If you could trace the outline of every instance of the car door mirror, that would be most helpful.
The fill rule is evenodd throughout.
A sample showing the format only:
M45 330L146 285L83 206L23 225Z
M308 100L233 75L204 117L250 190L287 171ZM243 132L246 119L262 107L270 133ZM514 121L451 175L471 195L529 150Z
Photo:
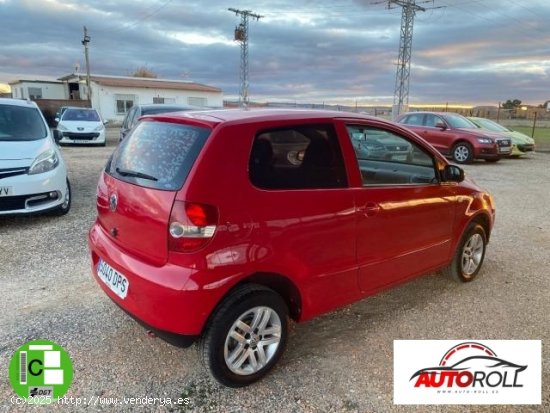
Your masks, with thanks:
M447 125L443 122L440 121L435 124L435 127L441 129L441 130L445 130L447 129Z
M465 174L464 176L464 171L459 167L455 165L446 165L443 171L443 180L447 182L461 182L464 180Z

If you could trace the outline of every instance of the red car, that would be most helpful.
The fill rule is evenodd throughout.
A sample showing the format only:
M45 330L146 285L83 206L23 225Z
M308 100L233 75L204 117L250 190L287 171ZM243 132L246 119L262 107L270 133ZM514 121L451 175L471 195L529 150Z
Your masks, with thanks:
M457 163L469 163L476 159L483 159L489 162L496 162L510 154L512 149L511 139L503 134L480 129L468 119L456 113L418 112L410 112L402 115L395 120L418 134L431 144L443 154L450 157Z
M227 110L158 115L144 118L120 144L105 167L97 187L97 219L89 233L93 277L114 302L161 337L186 345L197 339L204 363L219 383L236 387L246 385L264 376L280 358L288 337L287 318L301 322L440 268L460 281L471 281L481 268L495 213L492 197L467 179L460 167L452 165L424 140L397 124L360 115L323 111L255 110ZM391 148L368 143L372 141L392 142ZM404 156L396 156L397 147L407 148ZM353 142L364 142L359 151ZM384 149L392 156L381 156Z

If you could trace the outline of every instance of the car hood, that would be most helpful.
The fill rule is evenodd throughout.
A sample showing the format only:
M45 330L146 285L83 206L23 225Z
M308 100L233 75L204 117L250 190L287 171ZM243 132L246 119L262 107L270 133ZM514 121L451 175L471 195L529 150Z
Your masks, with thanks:
M68 130L72 132L90 132L95 130L98 126L103 126L103 122L81 121L61 121L58 125L58 130L60 126L64 127Z
M48 149L52 147L52 141L48 138L31 141L2 141L2 151L0 151L0 169L15 167L29 167L36 157Z
M507 133L503 132L497 132L479 128L460 128L460 130L471 133L472 134L478 136L486 136L494 139L497 138L506 138L510 139L511 138Z
M533 144L535 143L534 139L520 132L515 131L511 131L508 135L512 138L512 142L515 144Z

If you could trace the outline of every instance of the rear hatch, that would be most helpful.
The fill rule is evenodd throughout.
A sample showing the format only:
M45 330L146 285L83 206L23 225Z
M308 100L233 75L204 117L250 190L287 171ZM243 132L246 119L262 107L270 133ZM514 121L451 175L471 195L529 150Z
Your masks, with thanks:
M116 150L107 164L98 185L97 197L98 221L116 244L131 254L155 265L163 265L168 259L168 228L171 210L176 195L183 185L211 131L209 127L161 122L151 119L141 122Z

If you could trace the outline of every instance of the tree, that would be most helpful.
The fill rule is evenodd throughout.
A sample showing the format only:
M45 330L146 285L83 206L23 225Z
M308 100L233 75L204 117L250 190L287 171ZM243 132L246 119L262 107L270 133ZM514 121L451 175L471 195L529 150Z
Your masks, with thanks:
M148 66L141 66L136 69L130 76L134 77L149 78L158 78L158 75L147 67Z
M508 99L503 105L502 103L502 108L505 109L518 109L521 105L522 101L518 99L514 99L512 100Z

